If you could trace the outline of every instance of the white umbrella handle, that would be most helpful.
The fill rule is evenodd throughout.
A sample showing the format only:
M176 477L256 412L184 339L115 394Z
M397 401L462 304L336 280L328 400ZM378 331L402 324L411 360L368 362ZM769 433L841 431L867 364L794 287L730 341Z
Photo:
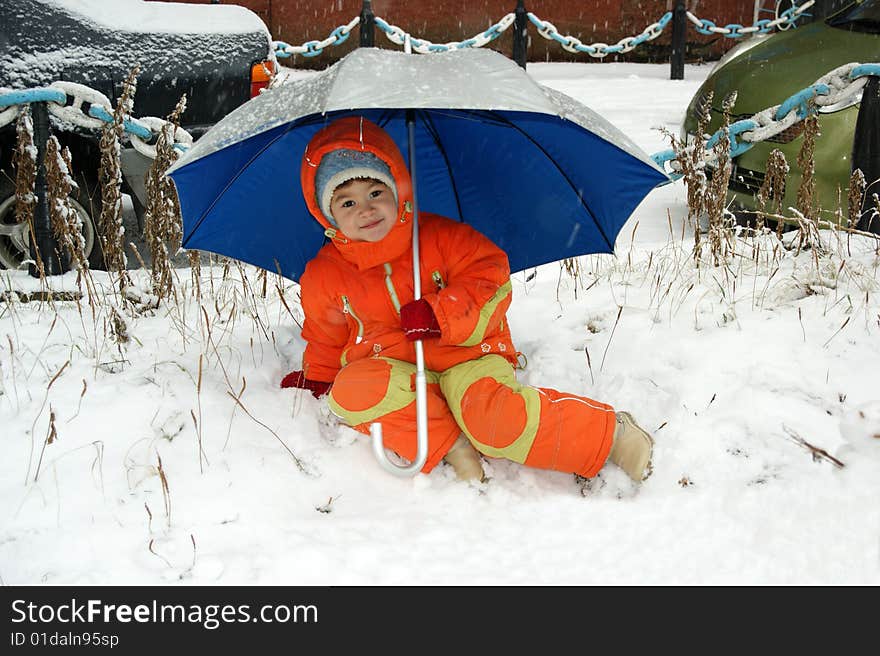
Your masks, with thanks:
M386 471L401 477L414 475L422 469L427 458L427 413L426 378L424 370L424 364L422 340L415 341L417 361L417 370L415 379L417 420L417 455L410 465L406 466L397 465L388 458L384 448L381 424L377 421L371 424L370 429L374 454L379 463Z
M416 397L417 451L415 460L408 466L401 466L389 461L384 448L381 425L377 422L370 424L373 452L380 465L389 472L399 476L410 476L420 471L426 462L428 441L426 381L422 340L418 340L414 343L416 354ZM407 110L409 165L412 184L413 202L413 226L412 231L414 291L415 301L421 298L419 238L419 221L416 183L414 110Z

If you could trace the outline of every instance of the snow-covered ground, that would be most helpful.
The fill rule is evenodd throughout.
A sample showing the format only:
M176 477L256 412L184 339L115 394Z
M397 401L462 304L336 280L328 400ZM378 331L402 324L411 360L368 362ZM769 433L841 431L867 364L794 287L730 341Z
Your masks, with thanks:
M378 468L367 440L333 420L325 405L305 392L278 389L279 378L298 366L301 349L296 285L269 275L265 292L253 268L202 268L201 301L194 299L190 270L178 269L178 301L126 319L130 342L118 347L109 336L107 305L0 303L0 417L3 457L0 461L0 573L1 583L104 584L880 584L880 309L875 242L823 232L823 253L782 249L773 236L740 242L726 267L694 266L683 184L653 190L619 235L616 256L583 256L576 279L553 264L515 276L511 325L516 345L529 356L524 382L582 393L631 411L656 436L654 475L637 489L611 465L583 490L571 475L530 469L505 461L487 461L488 483L458 483L444 464L429 475L398 479ZM668 147L658 127L677 133L685 106L710 67L686 66L685 81L669 81L669 66L625 64L529 64L535 79L573 96L607 117L649 153ZM40 284L23 273L2 272L0 290L37 288ZM74 289L74 275L51 284ZM94 273L96 283L109 291L107 276ZM52 424L57 435L45 445Z

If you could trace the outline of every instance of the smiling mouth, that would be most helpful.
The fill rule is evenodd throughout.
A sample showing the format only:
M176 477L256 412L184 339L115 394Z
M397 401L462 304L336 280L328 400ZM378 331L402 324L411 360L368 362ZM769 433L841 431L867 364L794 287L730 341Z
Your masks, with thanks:
M380 218L370 223L366 224L362 226L361 227L362 230L367 230L376 227L385 220Z

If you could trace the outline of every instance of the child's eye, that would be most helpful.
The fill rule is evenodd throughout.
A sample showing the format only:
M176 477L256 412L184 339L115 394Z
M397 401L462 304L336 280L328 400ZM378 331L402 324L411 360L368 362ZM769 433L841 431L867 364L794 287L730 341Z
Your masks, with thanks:
M341 203L341 207L345 208L349 208L354 206L354 201L352 200L346 200Z
M372 191L371 190L370 197L372 198L376 198L380 196L384 191L383 189L376 189Z

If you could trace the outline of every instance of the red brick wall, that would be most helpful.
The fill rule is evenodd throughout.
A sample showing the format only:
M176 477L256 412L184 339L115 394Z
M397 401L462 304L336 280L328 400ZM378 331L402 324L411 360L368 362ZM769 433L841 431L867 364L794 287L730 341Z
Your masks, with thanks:
M541 19L553 23L561 34L575 36L587 45L594 43L616 44L622 38L639 34L674 6L673 0L525 0L525 8ZM480 33L516 8L516 0L372 0L373 13L415 36L436 43L462 40ZM238 0L234 3L223 0L222 4L238 4L254 10L266 23L274 38L295 45L326 38L335 27L348 22L361 12L362 0ZM595 60L588 55L568 53L558 43L544 39L529 21L529 61L668 61L672 28L669 24L660 37L622 55L611 55L601 60ZM720 26L734 23L749 25L753 24L754 0L687 0L687 8L698 17L711 20ZM686 57L689 62L716 59L737 41L719 35L707 36L699 34L688 20ZM327 49L322 55L312 58L296 57L287 59L284 64L300 67L325 67L355 47L360 39L357 27L345 44ZM511 56L512 52L512 28L489 46ZM375 42L378 47L398 49L380 30L376 27ZM183 0L206 3L211 0Z

